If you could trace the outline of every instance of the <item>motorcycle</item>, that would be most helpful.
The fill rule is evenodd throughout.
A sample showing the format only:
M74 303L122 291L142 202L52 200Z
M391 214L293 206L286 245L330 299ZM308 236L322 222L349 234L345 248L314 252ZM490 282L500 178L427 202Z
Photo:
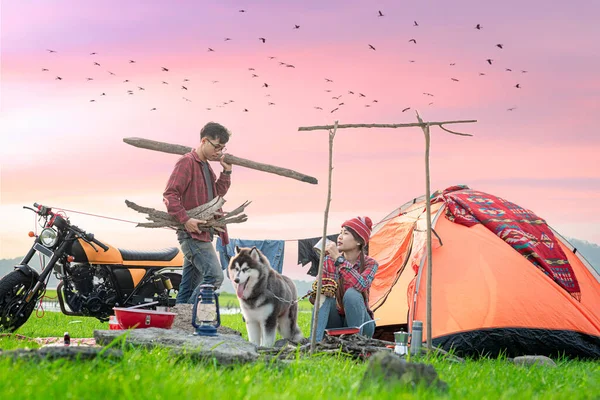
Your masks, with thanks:
M43 222L43 228L37 236L31 231L28 236L35 237L33 245L19 265L0 280L0 330L14 332L26 322L45 293L50 274L54 273L58 280L57 295L61 312L66 315L94 317L105 323L114 314L113 307L127 307L149 303L148 308L175 306L175 294L180 284L183 261L183 255L177 246L151 252L119 249L101 242L91 233L86 232L71 223L64 213L53 212L51 208L34 203L35 208L23 207L35 212ZM44 255L50 259L39 273L28 264L37 252Z

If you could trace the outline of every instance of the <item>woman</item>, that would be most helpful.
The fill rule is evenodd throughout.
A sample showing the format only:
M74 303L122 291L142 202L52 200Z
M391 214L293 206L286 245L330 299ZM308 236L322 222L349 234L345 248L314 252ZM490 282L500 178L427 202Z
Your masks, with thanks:
M373 319L373 313L370 308L368 302L370 287L378 268L378 263L366 254L366 249L372 229L372 220L367 217L357 217L344 222L336 243L330 243L326 246L323 269L323 286L322 295L325 299L320 308L316 334L316 341L322 340L325 328L357 327ZM375 329L375 322L369 322L362 327L360 333L365 336L372 337ZM314 305L314 295L310 300Z

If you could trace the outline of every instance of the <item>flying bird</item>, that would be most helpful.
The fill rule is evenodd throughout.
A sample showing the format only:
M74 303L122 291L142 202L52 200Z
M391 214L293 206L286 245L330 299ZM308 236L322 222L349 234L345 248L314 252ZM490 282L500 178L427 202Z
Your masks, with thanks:
M503 49L503 44L496 44L496 48L497 47L501 49Z
M85 79L88 81L90 81L94 79L89 77Z
M300 25L294 25L294 29L299 29L300 27Z
M328 93L332 91L331 89L326 89L325 92L329 92Z
M378 12L378 16L381 17L385 15L383 14L382 11L379 10Z
M264 43L266 43L266 38L261 37L258 39Z
M418 26L420 25L416 22L418 21L414 21L413 27L414 26Z
M212 83L214 84L220 82L217 80L213 80Z
M370 44L368 45L370 49L375 50L376 50L375 47Z
M164 67L161 67L163 69L161 70L167 72L170 70Z
M242 9L240 9L239 12L242 13L246 12L246 10Z
M313 108L319 110L324 110L322 108L318 106L314 106Z
M479 76L484 76L485 74L486 73L481 73L480 71Z
M49 49L45 49L50 53L56 53L57 51Z
M348 94L354 94L354 92L352 91L348 91Z
M518 107L510 107L512 108L508 108L507 111L512 111L516 109Z
M162 84L167 84L168 86L168 82L162 81Z
M515 88L521 88L520 85L521 84L517 84L516 83Z
M405 108L401 111L404 112L408 110L410 110L410 107L406 107L408 108Z
M332 110L329 112L332 113L338 110L340 108L336 108Z
M252 74L252 76L253 78L258 77L260 77L256 74Z
M334 81L328 78L325 78L326 82L329 82L327 83L332 82Z
M105 96L107 95L103 92L103 94L102 92L100 96Z
M475 27L475 29L481 30L482 28L483 27L479 24L478 23Z
M504 69L508 72L512 72L512 69L508 68Z
M131 82L127 79L122 82L125 83Z
M423 94L429 96L433 97L434 95L430 93L426 92L423 92Z
M450 66L454 66L457 64L455 63L450 63Z
M158 109L154 107L155 108L151 108L150 111L153 111Z
M185 97L182 97L185 101L190 102L191 102L191 100Z
M415 45L417 43L415 39L411 39L407 42L413 42Z
M359 96L362 97L366 97L364 94L360 93L359 92Z
M372 105L369 104L365 105L365 107L372 107L370 106Z
M187 87L182 85L181 88L184 90L188 90L188 88Z
M92 52L92 53L89 54L91 55L96 55L97 53L96 52Z
M378 100L375 99L371 102L375 103L378 103Z
M243 112L248 112L249 110L245 108L244 108Z
M62 77L58 76L54 79L57 80L62 80Z
M229 41L233 39L230 38L225 38L224 41Z
M214 52L214 49L210 48L209 47L207 51L210 52Z
M90 102L94 102L97 101L93 99L91 100L90 101Z
M116 75L116 74L110 71L106 71L111 75Z
M269 56L268 58L271 60L277 58L274 56Z
M47 71L48 71L50 70L46 68L42 68L42 72Z
M129 60L129 63L136 63L136 61L134 60Z
M137 88L141 91L145 91L145 88L141 87L139 87Z
M491 65L492 65L492 61L494 60L491 59L487 59L486 61Z
M187 82L190 81L188 78L184 78L183 82Z
M255 71L255 68L251 67L247 69L250 71Z
M263 87L267 87L268 89L269 86L266 82L265 84L264 82Z
M523 70L521 70L521 73L526 73L529 71Z
M458 82L459 82L459 80L455 78L451 78L451 80Z
M268 105L274 105L276 104L272 102L268 102Z
M100 64L96 62L94 62L94 65L99 66L100 66Z
M291 68L295 68L295 66L291 64L286 64L286 67Z

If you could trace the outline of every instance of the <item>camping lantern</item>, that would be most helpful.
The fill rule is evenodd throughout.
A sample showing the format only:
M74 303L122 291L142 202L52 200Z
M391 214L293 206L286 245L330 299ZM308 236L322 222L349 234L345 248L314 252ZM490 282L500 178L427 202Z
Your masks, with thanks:
M194 302L192 320L192 324L196 330L195 335L208 336L217 336L217 329L220 325L220 314L218 300L218 296L214 291L213 285L207 284L200 286L200 292Z

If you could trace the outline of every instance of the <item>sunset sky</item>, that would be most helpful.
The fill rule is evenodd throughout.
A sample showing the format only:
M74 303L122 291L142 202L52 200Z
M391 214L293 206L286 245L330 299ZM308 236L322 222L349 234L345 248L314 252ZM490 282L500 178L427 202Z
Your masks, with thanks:
M139 137L196 147L200 129L207 121L221 122L233 132L227 152L240 157L289 168L319 178L318 186L234 166L226 211L250 199L246 223L230 226L230 237L250 239L296 239L321 235L327 191L328 140L326 131L298 132L300 126L353 123L416 123L415 109L428 121L476 119L477 123L447 127L475 135L462 138L432 127L431 190L459 184L501 196L534 211L563 235L600 243L600 134L600 24L600 2L594 1L549 2L540 0L491 2L430 0L418 2L329 0L325 1L35 1L1 1L1 73L0 78L1 190L0 259L22 256L32 244L27 232L34 229L33 213L21 207L36 202L60 208L143 223L143 216L126 207L125 199L163 210L162 192L178 156L139 149L123 143L124 137ZM335 138L332 198L328 233L336 233L344 219L366 214L376 221L425 190L423 134L419 128L339 130ZM67 212L73 223L96 234L99 239L120 248L154 249L178 245L173 231L137 228L131 223ZM287 242L284 274L306 279L305 270L296 264L296 244Z

